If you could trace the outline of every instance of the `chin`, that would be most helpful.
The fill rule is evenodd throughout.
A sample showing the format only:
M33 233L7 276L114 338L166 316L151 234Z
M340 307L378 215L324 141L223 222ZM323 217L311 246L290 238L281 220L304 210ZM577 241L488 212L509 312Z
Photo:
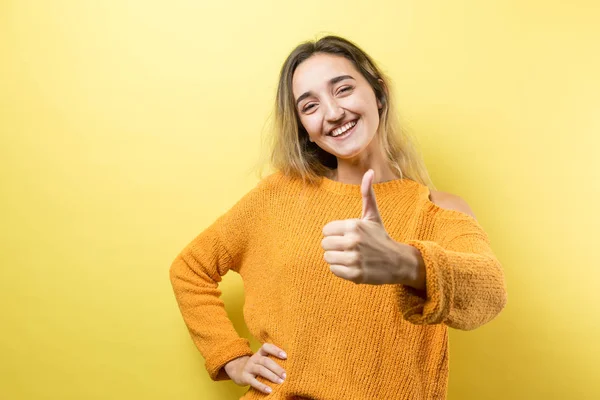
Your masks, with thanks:
M346 160L351 159L352 159L358 156L366 150L366 148L362 148L358 149L349 149L351 150L341 152L337 151L327 151L338 158Z
M356 157L369 149L369 143L364 143L354 143L342 144L330 150L325 150L339 158L344 159L351 159Z

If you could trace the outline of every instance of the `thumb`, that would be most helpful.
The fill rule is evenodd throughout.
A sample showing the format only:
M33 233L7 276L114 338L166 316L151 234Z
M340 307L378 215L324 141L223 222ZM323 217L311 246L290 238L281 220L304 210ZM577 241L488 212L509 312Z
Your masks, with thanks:
M372 186L372 183L374 179L374 172L371 168L364 174L361 186L361 191L363 203L362 214L361 219L364 219L375 222L382 223L382 221L377 205L374 190Z

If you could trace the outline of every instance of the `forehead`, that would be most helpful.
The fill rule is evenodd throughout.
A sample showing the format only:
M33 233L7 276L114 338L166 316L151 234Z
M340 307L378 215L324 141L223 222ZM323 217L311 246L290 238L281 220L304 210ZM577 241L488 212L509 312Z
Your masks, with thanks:
M327 84L330 79L342 75L352 75L357 81L361 78L359 73L354 66L351 61L342 56L327 54L315 54L300 64L295 71L292 80L293 91L296 96L300 94L320 87Z

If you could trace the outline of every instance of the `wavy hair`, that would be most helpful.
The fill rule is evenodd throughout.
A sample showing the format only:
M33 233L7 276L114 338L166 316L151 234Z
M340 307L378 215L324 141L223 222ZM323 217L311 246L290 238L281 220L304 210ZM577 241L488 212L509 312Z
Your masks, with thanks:
M295 104L292 88L292 80L295 70L301 63L317 53L323 53L346 57L368 82L383 106L379 111L380 122L378 130L381 146L389 166L401 179L406 178L416 181L431 188L435 189L422 158L407 131L401 127L390 85L391 79L382 72L370 56L349 40L333 35L328 35L320 39L301 43L289 54L280 71L273 114L274 116L273 127L268 145L272 167L291 177L300 178L306 183L314 184L319 182L329 171L337 167L337 158L319 147L316 143L310 142L308 134L301 123ZM263 165L265 156L263 152Z

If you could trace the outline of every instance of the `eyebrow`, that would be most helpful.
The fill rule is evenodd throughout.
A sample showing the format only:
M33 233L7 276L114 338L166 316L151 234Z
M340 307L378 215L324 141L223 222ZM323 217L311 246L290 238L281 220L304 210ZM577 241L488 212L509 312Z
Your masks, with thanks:
M355 80L352 76L348 75L341 75L330 79L329 84L332 85L346 79L350 79ZM296 107L298 107L299 103L304 99L312 94L312 92L308 91L299 96L297 100L296 101Z

